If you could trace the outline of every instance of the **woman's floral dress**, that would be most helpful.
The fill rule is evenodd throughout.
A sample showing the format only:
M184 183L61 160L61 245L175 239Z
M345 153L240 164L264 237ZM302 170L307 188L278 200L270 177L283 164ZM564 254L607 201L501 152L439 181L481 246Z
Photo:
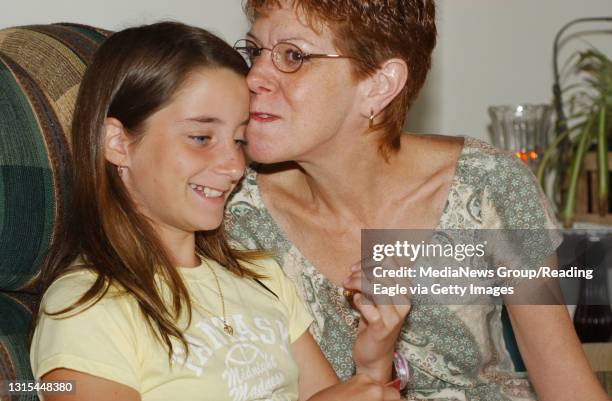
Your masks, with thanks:
M535 400L535 395L524 373L515 372L503 338L500 305L440 305L414 304L401 333L396 349L407 357L415 373L404 396L408 400L464 401ZM256 170L249 169L244 179L233 195L226 209L225 229L231 239L242 247L271 251L278 262L295 284L300 295L315 320L311 327L312 334L341 379L346 379L352 375L354 367L351 356L357 322L340 289L320 273L285 236L266 209L256 182ZM518 158L473 138L466 137L438 229L521 228L556 228L555 218L533 175ZM562 239L552 231L548 231L551 237L546 241L530 241L531 251L544 255L552 254Z

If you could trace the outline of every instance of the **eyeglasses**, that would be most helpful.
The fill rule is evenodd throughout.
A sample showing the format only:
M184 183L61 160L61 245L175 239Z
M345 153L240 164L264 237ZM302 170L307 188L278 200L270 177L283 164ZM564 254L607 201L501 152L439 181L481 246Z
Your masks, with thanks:
M234 45L234 49L241 53L247 62L250 69L256 60L261 54L263 49L271 51L271 58L274 65L279 71L287 73L294 73L300 69L304 61L313 58L330 58L334 59L345 58L353 58L350 56L346 56L335 54L323 54L305 53L297 46L291 43L285 42L279 42L271 48L260 47L253 41L246 39L240 39Z

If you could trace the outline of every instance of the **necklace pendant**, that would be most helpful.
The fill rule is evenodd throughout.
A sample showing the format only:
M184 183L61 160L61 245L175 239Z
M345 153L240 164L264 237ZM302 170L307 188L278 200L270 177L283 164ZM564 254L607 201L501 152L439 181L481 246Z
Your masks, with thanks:
M223 329L226 334L230 336L233 336L234 331L232 326L224 322L224 327Z

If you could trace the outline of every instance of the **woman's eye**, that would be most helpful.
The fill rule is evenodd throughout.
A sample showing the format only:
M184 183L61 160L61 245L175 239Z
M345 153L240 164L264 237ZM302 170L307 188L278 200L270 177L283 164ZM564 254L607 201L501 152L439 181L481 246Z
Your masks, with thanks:
M286 53L285 57L286 57L288 61L293 62L299 62L304 58L304 54L298 51L294 50L288 50Z
M246 47L245 51L248 57L252 60L261 55L261 49L256 47Z
M248 143L248 141L244 139L237 139L236 138L235 143L242 147L246 146Z
M208 136L203 136L195 135L193 136L189 136L189 138L193 141L198 144L206 144L210 141L210 137Z

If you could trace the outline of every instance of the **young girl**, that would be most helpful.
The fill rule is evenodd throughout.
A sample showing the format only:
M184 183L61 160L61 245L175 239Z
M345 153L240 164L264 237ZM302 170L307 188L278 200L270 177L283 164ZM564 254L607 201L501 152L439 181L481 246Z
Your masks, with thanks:
M249 92L244 80L248 69L241 56L220 39L203 30L177 23L162 23L116 32L101 46L86 73L78 96L71 141L75 164L72 215L66 231L54 241L40 278L46 290L42 300L31 347L31 362L35 379L73 381L75 393L45 393L45 400L281 400L329 399L376 400L396 398L398 393L381 383L390 378L390 367L379 363L387 360L409 307L364 305L357 294L354 304L362 316L361 331L356 343L357 376L341 384L307 330L312 320L298 299L294 288L276 264L258 253L232 251L220 230L225 201L245 170L243 151L245 125L249 122Z

